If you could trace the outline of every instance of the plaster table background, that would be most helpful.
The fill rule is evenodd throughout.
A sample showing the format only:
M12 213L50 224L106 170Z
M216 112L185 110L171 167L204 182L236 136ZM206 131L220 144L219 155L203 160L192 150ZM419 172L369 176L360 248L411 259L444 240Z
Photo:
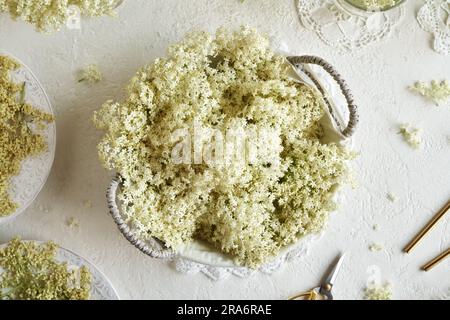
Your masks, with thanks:
M228 299L283 299L296 292L316 285L331 260L341 251L346 251L348 256L335 288L335 296L339 299L362 298L362 290L374 271L378 270L380 278L393 284L394 297L401 299L450 297L449 260L426 274L418 269L422 264L450 246L450 220L446 219L411 255L405 255L400 251L412 237L450 197L450 147L449 106L435 107L406 89L413 81L450 78L450 58L436 53L431 49L431 35L421 30L414 17L423 1L411 0L406 4L404 20L390 39L355 53L340 54L324 44L312 33L301 27L293 0L247 0L244 4L237 0L128 0L118 9L119 17L82 20L81 30L63 30L52 35L38 34L26 23L14 22L4 15L0 15L0 47L18 57L32 69L45 88L57 113L58 146L54 167L47 184L35 203L20 217L0 227L0 242L5 242L19 234L23 239L53 240L93 261L110 278L122 299ZM96 145L100 137L90 121L93 111L108 99L120 98L127 83L139 67L162 55L168 45L180 39L188 31L202 29L212 31L221 26L235 27L248 24L268 33L277 41L288 44L290 51L296 54L313 54L323 57L336 66L347 80L360 107L361 121L355 140L355 149L362 153L353 166L359 185L355 190L346 187L339 211L332 215L325 237L313 245L307 257L284 266L273 275L258 274L247 279L233 278L219 282L212 281L200 274L189 276L178 273L166 262L144 256L124 239L107 213L105 189L112 176L101 167L97 158ZM407 122L423 128L425 143L421 151L413 151L397 133L399 124ZM90 63L98 63L106 79L93 87L76 83L79 69ZM66 219L74 217L81 223L79 228L67 228ZM367 250L371 243L381 243L385 250L375 253ZM392 203L385 198L388 191L396 194L399 201ZM379 224L379 231L373 231L373 224Z

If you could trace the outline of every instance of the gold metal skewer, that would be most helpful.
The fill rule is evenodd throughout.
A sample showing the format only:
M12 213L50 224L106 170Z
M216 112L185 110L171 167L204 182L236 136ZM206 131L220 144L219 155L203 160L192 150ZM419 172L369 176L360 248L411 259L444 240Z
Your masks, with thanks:
M426 236L439 221L443 218L446 213L446 212L450 210L450 200L435 216L417 235L404 249L404 252L409 253L412 249L416 247L416 246L424 236Z
M422 268L424 271L428 271L435 267L438 264L448 257L450 256L450 247L449 249L434 259L432 260L422 267Z

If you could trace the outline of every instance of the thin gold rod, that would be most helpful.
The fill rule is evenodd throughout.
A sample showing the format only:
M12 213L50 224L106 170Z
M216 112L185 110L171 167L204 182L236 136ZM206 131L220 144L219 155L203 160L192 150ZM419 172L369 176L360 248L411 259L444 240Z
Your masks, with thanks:
M428 271L435 267L438 264L448 257L450 256L450 249L449 249L443 253L425 265L421 268L425 271Z
M449 211L450 207L450 200L434 217L416 236L404 249L404 252L408 253L420 242L423 237L427 235L438 222L443 218L447 211Z

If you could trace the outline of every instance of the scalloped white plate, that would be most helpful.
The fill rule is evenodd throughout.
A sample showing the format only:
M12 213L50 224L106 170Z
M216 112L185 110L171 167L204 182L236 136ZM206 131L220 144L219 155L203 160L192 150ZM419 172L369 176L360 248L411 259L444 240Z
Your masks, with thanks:
M91 300L120 300L119 296L111 283L103 273L91 262L70 250L63 248L59 247L56 259L60 262L67 262L68 266L78 268L84 266L88 268L92 276ZM33 241L38 244L43 244L43 241ZM3 248L7 246L7 244L1 244L0 248ZM1 274L1 267L0 272Z
M19 175L12 178L9 191L12 200L18 204L16 211L7 217L0 218L0 224L16 217L25 211L34 201L42 189L46 182L54 160L56 145L56 125L54 121L48 125L46 129L42 132L46 139L48 147L46 151L37 156L25 159L22 163ZM21 68L12 73L12 79L16 82L20 83L25 82L25 96L26 101L35 107L43 111L54 115L53 109L46 93L39 81L29 68L19 59L12 55L4 51L0 50L0 55L6 55L14 59L21 64Z

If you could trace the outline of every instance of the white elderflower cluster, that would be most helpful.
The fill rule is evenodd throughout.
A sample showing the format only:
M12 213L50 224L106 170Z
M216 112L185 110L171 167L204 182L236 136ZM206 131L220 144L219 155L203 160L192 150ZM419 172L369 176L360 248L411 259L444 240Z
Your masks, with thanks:
M103 76L97 64L91 64L87 66L82 70L80 80L79 78L78 82L87 82L88 84L92 84L100 82L103 78Z
M401 134L406 142L413 148L416 149L420 148L421 144L422 144L421 133L421 129L410 127L412 126L408 124L404 124L400 126L400 129L399 134Z
M108 15L113 15L117 0L0 0L0 13L4 12L10 14L13 19L19 19L33 24L38 31L47 33L59 30L61 26L65 24L70 15L70 7L74 7L78 9L82 15L93 17Z
M444 103L450 99L450 81L446 80L440 82L435 80L432 80L430 86L423 82L416 82L410 89L413 91L418 93L428 99L432 101L437 105Z
M98 147L100 158L107 169L118 171L122 179L121 190L119 198L123 212L142 238L156 237L175 250L182 245L191 243L195 239L204 239L222 252L230 254L238 264L256 267L279 253L282 248L308 234L321 230L329 212L335 208L332 198L339 186L344 183L348 175L346 163L351 155L339 145L320 142L321 127L319 121L324 115L323 101L315 90L289 77L287 60L270 49L268 40L253 29L243 28L235 32L220 29L215 37L205 32L197 32L189 35L180 43L169 48L167 57L158 59L138 72L129 85L129 96L122 102L107 101L94 116L94 124L106 133ZM244 141L240 148L230 148L229 132L266 132L255 140ZM188 146L183 162L173 157L179 151L180 139ZM202 161L201 155L207 154L222 155L218 161ZM238 162L234 156L240 152L252 155L252 161L242 154ZM196 132L198 125L210 129ZM183 138L173 133L185 132Z
M383 245L382 245L378 243L374 243L369 245L369 250L372 252L379 252L383 250L384 249Z

